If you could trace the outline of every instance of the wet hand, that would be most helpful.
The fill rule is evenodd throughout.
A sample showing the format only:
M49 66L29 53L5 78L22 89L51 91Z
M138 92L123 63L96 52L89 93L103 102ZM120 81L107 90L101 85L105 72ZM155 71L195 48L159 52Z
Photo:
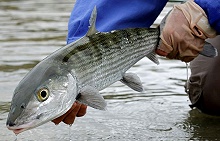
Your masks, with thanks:
M175 6L166 19L162 22L161 26L161 30L162 32L160 37L161 39L158 49L156 51L157 54L172 59L177 59L181 60L185 62L188 62L192 60L202 51L205 40L207 38L215 37L216 33L210 26L206 15L202 8L194 2L192 1L187 1L186 3L179 5Z
M63 115L51 121L54 122L52 123L58 124L63 121L65 124L69 124L69 125L73 124L76 117L80 117L85 115L86 114L87 106L78 102L75 102L69 110Z

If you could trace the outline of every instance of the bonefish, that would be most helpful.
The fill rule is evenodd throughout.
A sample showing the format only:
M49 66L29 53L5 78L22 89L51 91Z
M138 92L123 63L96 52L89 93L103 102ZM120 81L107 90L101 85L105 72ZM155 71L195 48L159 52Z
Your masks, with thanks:
M64 114L72 105L76 100L87 105L100 110L105 110L107 105L102 95L98 92L109 86L115 82L120 81L134 90L139 92L143 91L143 87L139 77L133 73L126 73L126 71L145 56L157 64L160 64L154 52L159 43L159 28L132 28L121 30L117 30L109 32L98 32L95 27L97 13L94 7L90 20L90 26L86 35L74 42L54 52L39 63L23 78L15 89L7 121L7 127L16 134L20 133L26 130L39 126Z

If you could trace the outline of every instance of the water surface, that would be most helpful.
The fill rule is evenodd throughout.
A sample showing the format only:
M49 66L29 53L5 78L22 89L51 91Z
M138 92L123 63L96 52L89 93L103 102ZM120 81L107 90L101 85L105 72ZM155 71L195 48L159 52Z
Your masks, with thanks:
M104 96L108 104L108 111L99 111L88 107L88 113L83 118L77 118L74 124L70 127L64 124L56 126L51 122L34 129L25 132L17 136L17 140L21 141L49 141L63 141L68 140L79 141L92 140L101 141L106 140L113 141L118 140L122 141L153 140L216 140L220 139L220 118L199 113L197 110L191 110L188 106L190 103L184 89L184 85L186 81L186 64L179 61L169 60L160 57L160 65L158 66L145 58L128 71L137 73L143 82L145 90L143 93L138 93L118 82L109 87L101 92ZM70 13L74 4L72 0L61 1L49 0L40 0L36 1L32 0L0 0L0 95L0 141L11 141L16 139L15 135L5 127L8 111L14 88L29 70L45 57L52 52L66 44L67 24ZM167 6L164 11L156 22L158 24L162 17L171 7L172 3Z

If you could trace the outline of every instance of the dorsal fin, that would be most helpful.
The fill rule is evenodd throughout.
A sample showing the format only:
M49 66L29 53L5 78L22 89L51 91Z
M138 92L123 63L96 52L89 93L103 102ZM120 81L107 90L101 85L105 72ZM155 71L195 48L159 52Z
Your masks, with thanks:
M90 18L89 23L90 24L88 32L87 31L86 36L89 36L94 34L98 32L96 28L96 22L97 14L97 10L96 5L93 10Z

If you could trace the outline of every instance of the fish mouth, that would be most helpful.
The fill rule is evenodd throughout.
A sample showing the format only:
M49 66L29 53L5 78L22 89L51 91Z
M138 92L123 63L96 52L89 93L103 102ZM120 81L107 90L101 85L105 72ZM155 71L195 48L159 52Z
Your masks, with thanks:
M8 129L13 131L16 135L22 132L30 129L33 128L33 122L31 122L29 123L17 126L11 126L7 125L7 127Z
M26 130L28 129L22 128L13 129L10 127L8 127L8 129L13 131L15 135L16 133L16 135Z

